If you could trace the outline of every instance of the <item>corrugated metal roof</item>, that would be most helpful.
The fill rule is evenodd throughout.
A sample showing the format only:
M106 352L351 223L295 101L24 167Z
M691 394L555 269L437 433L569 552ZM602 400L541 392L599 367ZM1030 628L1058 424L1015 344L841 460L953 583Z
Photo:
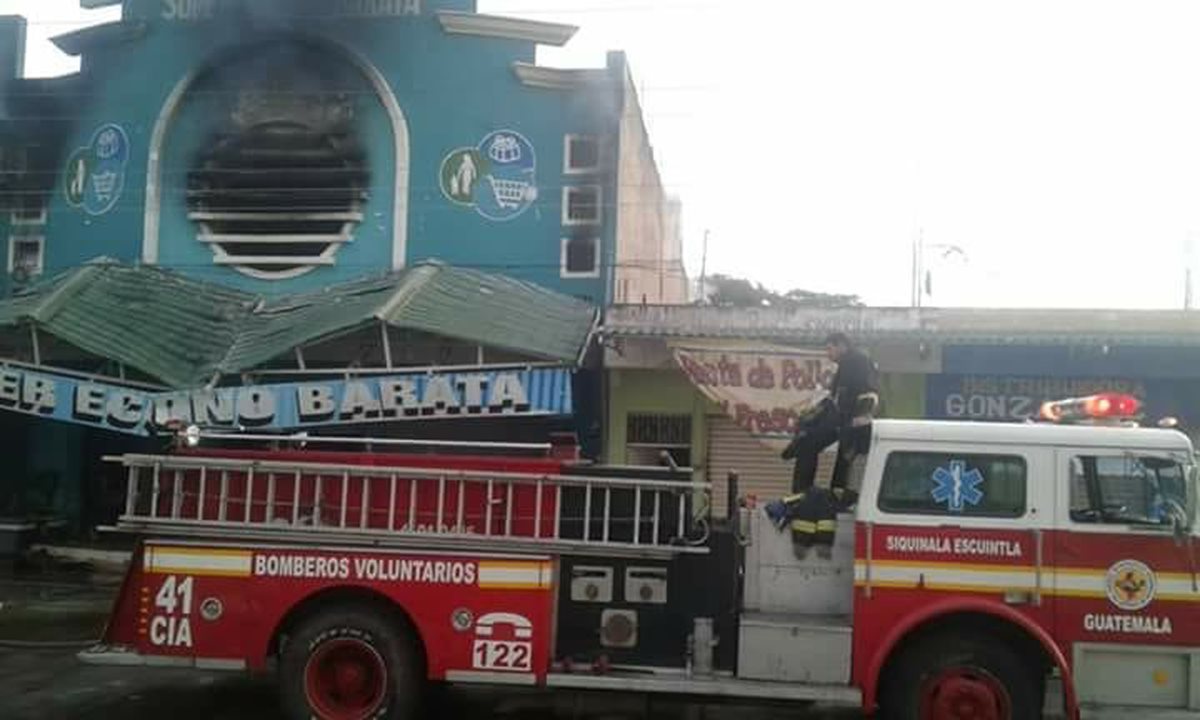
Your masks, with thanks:
M829 332L840 331L865 342L895 340L932 340L944 343L1006 344L1010 343L1095 345L1118 344L1177 346L1200 346L1200 312L1139 310L956 309L927 308L845 308L823 309L737 308L702 306L622 306L608 309L603 326L604 334L621 337L728 338L820 343Z
M263 304L249 319L222 366L227 373L257 366L292 348L373 321L383 321L394 327L412 329L499 349L511 350L536 357L573 363L578 358L596 321L596 310L590 305L532 284L505 277L434 263L424 263L388 276L362 280L310 294L287 297Z
M36 285L11 299L0 302L0 327L32 323L43 331L93 354L114 360L152 376L171 386L187 386L206 381L234 338L241 321L253 308L254 296L220 286L197 282L163 270L144 267L129 267L107 262L91 264Z
M419 265L397 273L328 288L323 291L268 300L219 285L195 281L167 270L97 262L47 280L0 303L0 327L12 328L29 324L98 356L110 358L179 388L204 384L216 373L237 373L250 370L301 345L379 320L400 328L414 329L490 347L519 351L527 356L574 363L589 339L597 315L592 307L575 299L508 278L432 263Z

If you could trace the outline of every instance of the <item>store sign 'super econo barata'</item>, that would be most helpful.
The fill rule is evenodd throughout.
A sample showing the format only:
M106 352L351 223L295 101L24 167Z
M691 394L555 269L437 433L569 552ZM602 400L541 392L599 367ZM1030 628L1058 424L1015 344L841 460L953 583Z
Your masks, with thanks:
M285 429L342 424L448 418L517 415L570 415L572 411L571 376L565 368L540 368L524 370L487 370L453 373L404 373L371 378L219 388L172 392L154 392L72 378L58 374L7 367L0 370L0 409L144 436L154 427L174 423L265 429Z

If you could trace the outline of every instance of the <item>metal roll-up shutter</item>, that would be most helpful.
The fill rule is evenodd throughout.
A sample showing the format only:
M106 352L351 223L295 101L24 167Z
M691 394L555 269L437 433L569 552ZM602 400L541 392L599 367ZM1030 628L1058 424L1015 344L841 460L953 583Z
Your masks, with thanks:
M777 451L757 440L727 416L709 416L708 421L708 481L713 484L713 514L717 517L725 517L727 508L727 480L729 472L736 471L739 477L739 491L742 496L755 495L760 503L788 495L791 489L793 463L782 459ZM819 461L816 480L818 485L829 486L836 455L831 449L823 453Z

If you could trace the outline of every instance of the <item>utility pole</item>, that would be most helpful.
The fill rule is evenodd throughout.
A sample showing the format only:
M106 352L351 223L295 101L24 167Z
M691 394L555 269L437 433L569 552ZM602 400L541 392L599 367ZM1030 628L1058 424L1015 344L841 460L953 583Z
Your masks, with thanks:
M1193 307L1193 276L1195 232L1189 231L1185 237L1184 246L1184 310L1191 310Z
M1192 274L1190 266L1185 268L1185 283L1184 306L1184 310L1191 310L1193 301Z
M924 252L927 248L923 235L923 228L921 228L914 239L912 253L912 307L920 309L923 305L924 296L931 293L932 272L926 269L924 263ZM936 243L928 246L940 254L940 260L946 260L953 256L957 256L963 263L969 263L969 258L965 250L958 245L941 243Z
M912 307L917 308L921 307L923 294L921 286L922 282L921 276L923 263L921 255L923 250L923 228L919 228L912 242L911 292L911 297L910 302Z

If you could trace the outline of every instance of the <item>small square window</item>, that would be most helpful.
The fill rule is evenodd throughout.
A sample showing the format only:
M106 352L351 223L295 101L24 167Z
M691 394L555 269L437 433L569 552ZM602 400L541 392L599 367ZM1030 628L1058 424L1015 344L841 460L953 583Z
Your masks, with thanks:
M9 146L4 148L0 154L0 172L12 174L17 174L25 172L28 168L29 153L27 146Z
M602 193L600 186L566 186L563 191L563 224L568 226L575 225L599 225L601 221Z
M567 135L565 139L565 150L564 173L569 174L580 174L598 171L600 166L600 142L595 136L579 135Z
M43 270L44 254L44 238L40 236L10 236L8 260L8 272L12 275L20 274L26 277L32 277L41 274Z
M626 461L632 464L657 466L663 463L662 453L667 452L678 466L687 467L691 466L692 418L688 415L665 415L642 413L630 413L626 420Z
M563 239L562 244L561 274L563 278L574 277L589 277L593 278L599 276L599 239L593 236L581 236Z
M19 195L11 212L10 222L14 225L42 225L46 223L47 215L45 203L41 197L26 195Z

